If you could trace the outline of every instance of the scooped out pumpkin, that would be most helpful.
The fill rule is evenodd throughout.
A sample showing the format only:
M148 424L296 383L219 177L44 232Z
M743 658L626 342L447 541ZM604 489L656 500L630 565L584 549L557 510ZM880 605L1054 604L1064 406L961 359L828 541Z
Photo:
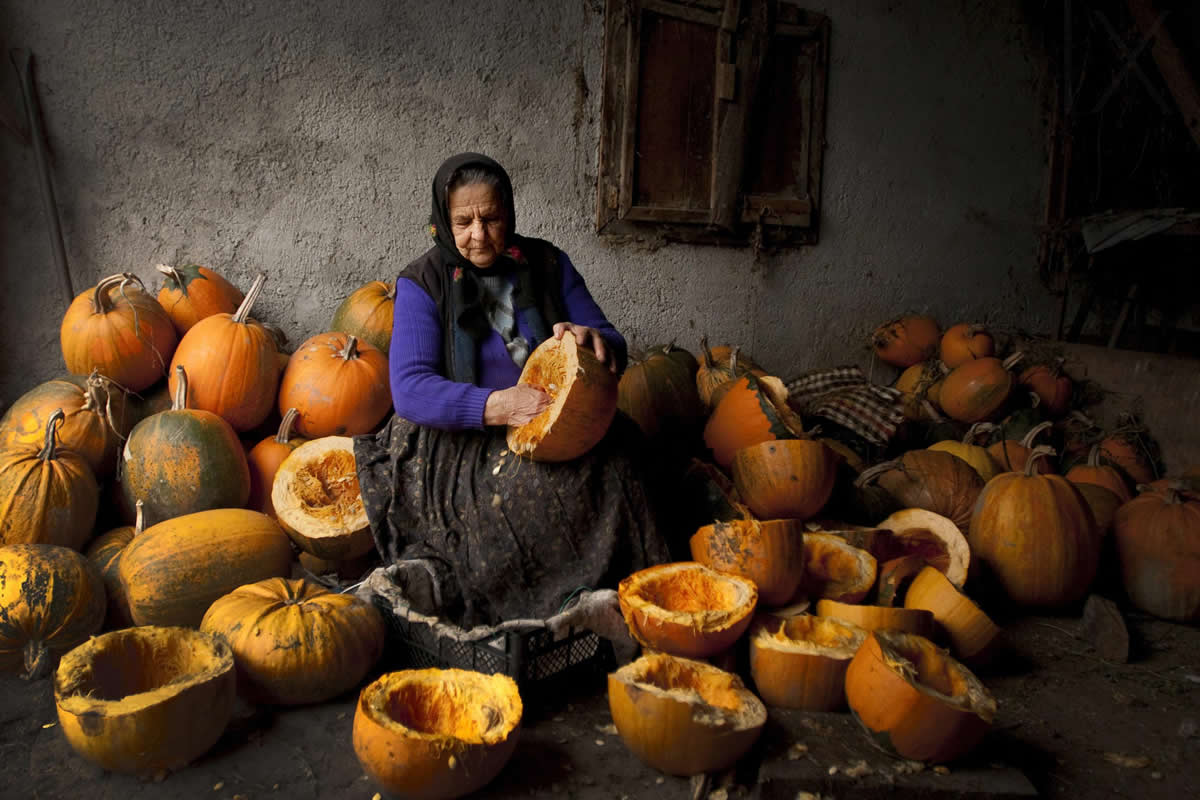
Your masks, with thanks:
M750 670L758 693L768 705L814 711L834 711L845 707L845 674L851 659L866 637L866 631L853 624L834 618L804 614L783 619L765 615L752 626L750 638Z
M282 461L276 472L271 492L276 518L284 530L300 548L323 559L343 561L362 556L375 547L358 483L352 438L337 436L328 436L303 443Z
M714 523L700 528L690 539L691 554L695 560L718 571L742 576L752 581L758 589L761 602L768 606L782 605L794 595L803 575L805 549L803 529L797 520L775 520L763 521L745 519Z

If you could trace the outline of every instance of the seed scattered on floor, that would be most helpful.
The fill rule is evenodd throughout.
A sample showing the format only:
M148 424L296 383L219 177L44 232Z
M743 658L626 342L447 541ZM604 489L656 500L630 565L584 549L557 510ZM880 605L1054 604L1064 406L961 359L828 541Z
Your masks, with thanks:
M57 723L55 722L52 722L41 725L42 729L47 729L55 727Z
M792 744L787 753L788 760L797 760L807 754L809 750L808 745L804 743L798 742Z
M617 735L618 733L615 724L610 723L606 725L596 725L595 728L598 732L610 735Z
M605 744L605 740L601 739L596 739L594 743L598 746L602 746Z
M213 785L212 790L215 791L220 791L224 786L224 782L222 781Z
M560 723L565 721L565 717L561 716L556 716L552 718L553 723L554 722Z
M501 506L502 500L499 494L494 494L491 503L492 507L496 507Z
M494 477L496 475L500 472L502 465L503 464L497 464L494 468L491 473Z
M925 766L922 762L916 761L905 761L895 767L895 772L902 775L911 774L917 774L925 770Z
M947 767L942 765L937 766L933 767L933 773L940 775L947 775L951 772Z
M727 800L728 796L728 791L724 788L719 788L709 793L708 800Z
M1163 777L1163 773L1155 771L1150 773L1151 779L1156 780L1161 780Z
M865 760L859 760L842 772L847 776L856 779L871 774L874 770L869 766Z
M377 792L372 796L372 800L382 800L382 798L381 793Z
M835 775L839 772L839 768L837 765L829 766L827 773L831 776Z
M664 779L661 775L656 779L655 783L659 785L663 784L665 781L665 777Z
M1125 754L1110 752L1105 752L1103 756L1106 761L1119 767L1133 769L1139 769L1144 768L1150 765L1151 759L1147 756L1132 756Z

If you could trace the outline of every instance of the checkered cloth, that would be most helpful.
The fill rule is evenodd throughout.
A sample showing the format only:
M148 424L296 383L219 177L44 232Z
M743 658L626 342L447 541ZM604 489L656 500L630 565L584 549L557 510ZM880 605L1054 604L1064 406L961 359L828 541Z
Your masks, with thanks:
M905 418L901 405L901 392L895 389L871 384L857 365L812 371L786 382L789 406L802 415L822 417L845 427L873 444L882 445L887 443Z

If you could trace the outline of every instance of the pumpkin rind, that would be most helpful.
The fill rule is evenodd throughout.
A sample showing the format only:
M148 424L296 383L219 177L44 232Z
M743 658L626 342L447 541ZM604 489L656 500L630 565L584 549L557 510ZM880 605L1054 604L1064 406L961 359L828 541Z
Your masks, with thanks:
M60 340L67 371L84 377L94 370L133 392L146 389L162 377L174 352L178 339L174 324L158 302L144 290L140 280L129 272L107 277L75 298L64 316L60 331Z
M746 689L738 677L705 663L659 653L645 655L608 676L608 699L613 722L626 745L640 760L661 771L684 776L719 770L734 764L756 741L766 720L766 710L761 701Z
M737 575L751 580L758 589L760 601L769 607L785 604L796 592L804 573L804 533L799 521L787 519L761 521L749 519L715 523L700 528L690 539L691 554L696 561L720 572Z
M124 550L144 528L144 513L140 504L137 508L137 521L134 525L117 527L95 538L89 546L85 554L86 558L95 566L104 583L108 609L105 619L105 627L112 629L126 627L132 624L124 589L119 577L119 559Z
M40 446L19 445L0 451L0 544L39 543L62 545L77 550L81 549L93 532L99 503L99 486L89 465L80 455L57 446L57 430L64 418L60 409L50 416L43 434L44 444Z
M183 766L209 750L221 736L232 714L235 691L234 659L229 645L220 637L188 629L145 626L110 632L84 643L63 658L55 677L55 698L59 723L67 740L79 755L108 770L138 774L151 774Z
M750 640L750 670L758 693L767 705L813 711L837 711L845 706L845 674L851 659L866 637L866 631L853 624L835 618L802 614L783 620L766 615L752 626Z
M619 605L632 637L646 647L689 658L707 658L728 649L749 626L758 600L758 590L750 580L739 576L720 573L696 562L679 562L646 568L623 579L618 586Z
M17 544L0 547L0 672L17 673L34 679L46 674L57 658L99 631L103 623L106 606L103 581L94 566L76 551L61 546L45 544Z
M271 577L281 577L290 573L292 558L291 542L274 520L258 512L241 509L214 509L177 517L149 527L126 548L119 561L119 576L125 589L132 619L138 625L198 626L211 603L240 586Z
M948 762L970 751L990 728L997 710L996 701L977 678L965 667L923 637L895 632L875 631L870 633L853 658L846 674L846 697L852 711L869 734L904 758L928 762Z
M247 461L250 473L250 489L246 506L251 509L258 510L270 516L276 516L271 497L275 477L281 464L295 449L309 440L291 433L298 413L293 407L284 414L277 432L274 436L265 437L247 452Z
M837 459L830 448L818 441L807 439L787 439L779 441L765 441L739 449L734 454L732 465L733 479L739 495L755 515L761 519L776 519L785 518L803 520L815 516L829 501L837 475Z
M949 637L953 649L957 657L969 663L984 662L1001 631L982 610L956 587L937 569L928 565L916 577L910 585L904 601L905 608L928 610Z
M834 618L854 625L865 631L886 630L914 634L929 638L934 634L934 618L929 610L900 607L890 607L844 603L828 599L821 599L817 604L816 611L818 616Z
M866 597L875 583L877 572L877 561L870 553L850 544L842 537L829 533L808 532L804 534L805 552L804 574L798 592L810 598L826 597L849 603L859 602Z
M950 372L943 381L939 394L939 403L946 415L960 422L974 423L986 420L996 415L1003 407L1012 391L1015 382L1012 375L1001 360L993 357L986 357L965 362Z
M1169 487L1165 492L1146 492L1121 506L1116 513L1113 526L1125 589L1134 605L1159 617L1186 622L1200 621L1200 501Z
M335 312L329 330L353 335L377 348L386 357L389 352L393 326L395 284L389 284L382 281L372 281L355 290L341 303Z
M855 484L869 486L873 481L885 490L904 508L922 508L949 518L962 530L966 530L976 501L984 483L979 474L967 463L949 453L930 450L913 450L904 454L901 458L875 466L861 474Z
M244 294L221 275L206 267L194 264L178 266L157 265L156 270L165 276L156 298L173 323L180 338L202 319L219 313L232 314L244 300Z
M949 518L923 509L911 508L896 512L878 524L876 528L893 533L888 543L894 552L899 551L907 555L919 555L946 575L950 582L961 588L967 580L971 557L970 547L961 530Z
M765 441L798 438L803 432L801 421L787 405L787 391L782 381L772 376L758 377L750 373L731 382L725 395L717 405L705 426L703 436L705 444L712 450L715 462L729 469L738 450Z
M235 655L239 689L255 702L288 705L316 703L332 698L357 685L376 663L384 648L385 626L378 609L350 594L334 593L307 581L272 578L239 587L215 601L207 610L199 629L226 637Z
M565 335L560 339L548 338L529 355L517 383L539 387L551 397L551 404L536 417L523 425L507 427L507 444L513 453L537 461L560 462L574 459L591 450L605 436L616 412L618 397L618 379L598 358L590 348L578 346L574 336Z
M472 793L489 783L504 767L516 747L523 708L515 681L503 674L489 675L457 669L429 669L387 673L363 689L356 706L352 738L354 750L365 772L388 793L418 800L446 800Z

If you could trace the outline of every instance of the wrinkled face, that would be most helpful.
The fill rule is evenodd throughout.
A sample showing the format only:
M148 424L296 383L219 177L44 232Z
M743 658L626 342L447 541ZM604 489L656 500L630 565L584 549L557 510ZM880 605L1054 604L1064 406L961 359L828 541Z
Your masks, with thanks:
M450 192L448 199L448 210L454 242L460 253L477 268L487 268L493 264L504 249L507 233L507 214L500 194L494 187L480 183L457 187Z

